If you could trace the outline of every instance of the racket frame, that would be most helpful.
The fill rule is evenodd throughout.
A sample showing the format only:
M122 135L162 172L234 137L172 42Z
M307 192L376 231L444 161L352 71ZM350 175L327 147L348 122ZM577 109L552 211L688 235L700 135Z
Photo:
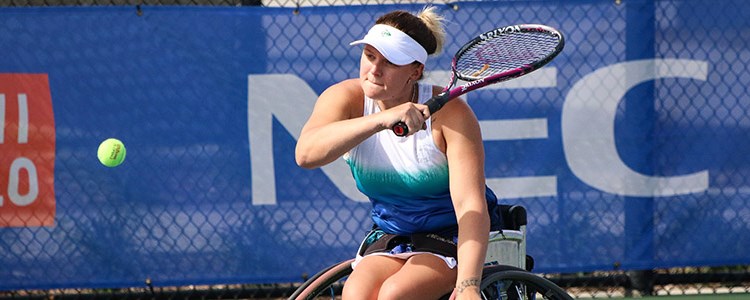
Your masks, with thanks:
M431 115L438 111L449 101L471 91L493 84L516 78L522 76L540 68L548 63L552 60L561 52L564 47L565 41L564 36L556 29L547 25L537 24L520 24L497 28L486 32L474 38L459 49L453 57L451 65L451 74L450 83L441 92L424 103L428 108ZM502 35L518 33L520 32L538 32L548 34L557 38L559 42L551 53L542 59L513 69L495 74L485 77L474 77L469 75L461 74L457 71L457 64L462 55L472 47L477 44L487 40L496 38ZM398 122L392 126L393 132L398 136L406 136L408 133L408 128L404 122ZM469 82L454 88L452 88L456 83L458 79Z

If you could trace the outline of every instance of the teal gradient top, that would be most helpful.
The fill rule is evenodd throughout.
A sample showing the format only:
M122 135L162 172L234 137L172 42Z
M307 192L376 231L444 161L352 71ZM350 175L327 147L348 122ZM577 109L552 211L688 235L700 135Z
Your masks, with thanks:
M427 128L407 137L398 137L388 129L375 134L348 152L344 157L350 168L359 190L368 196L373 206L371 216L376 225L387 233L402 234L429 232L457 224L454 210L450 195L448 162L446 156L435 146L431 129L431 118L426 121ZM365 98L364 116L381 111L373 99ZM419 102L422 103L431 97L432 89L430 85L419 85Z

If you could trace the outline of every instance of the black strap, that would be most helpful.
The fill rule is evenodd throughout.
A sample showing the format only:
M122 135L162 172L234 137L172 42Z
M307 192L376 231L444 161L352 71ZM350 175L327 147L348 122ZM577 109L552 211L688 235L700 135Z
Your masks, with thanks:
M407 245L414 252L428 252L438 254L443 256L457 258L457 245L451 238L447 238L436 234L414 234L408 236L382 233L382 236L368 245L365 243L359 251L360 255L365 255L382 252L388 252L400 245ZM372 231L366 238L370 237L376 231Z

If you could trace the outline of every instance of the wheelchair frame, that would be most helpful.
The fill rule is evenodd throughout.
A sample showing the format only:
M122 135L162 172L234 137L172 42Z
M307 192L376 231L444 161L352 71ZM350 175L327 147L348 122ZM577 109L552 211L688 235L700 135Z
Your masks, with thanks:
M537 295L545 299L564 300L573 300L561 287L542 277L529 272L533 269L533 259L526 254L526 209L521 206L501 205L497 206L503 218L502 230L491 232L480 287L483 299L536 299ZM289 300L317 299L324 294L330 295L330 299L335 299L336 295L340 295L343 288L343 280L353 271L351 266L353 258L332 265L309 278L290 296ZM439 299L449 299L450 293Z

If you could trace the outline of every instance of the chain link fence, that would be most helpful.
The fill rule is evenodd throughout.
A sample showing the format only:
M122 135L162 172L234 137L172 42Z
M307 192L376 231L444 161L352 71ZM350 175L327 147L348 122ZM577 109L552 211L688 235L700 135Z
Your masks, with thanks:
M604 298L630 296L700 294L750 293L750 261L726 266L706 266L670 267L642 270L623 270L615 260L607 270L542 274L580 298ZM283 298L291 294L298 283L283 282L263 284L221 284L165 287L155 285L147 278L141 285L128 288L64 289L43 289L0 291L0 299L78 299L95 298L140 299L168 298L173 299L236 299L240 298L267 299ZM420 4L422 1L350 0L333 1L293 0L0 0L1 7L92 6L148 6L255 6L293 8L350 5L407 4ZM665 102L656 105L670 106L670 115L655 117L678 119L691 119L710 127L712 122L749 123L746 90L733 86L717 86L713 92L738 101L729 104L703 103L708 106L716 106L712 115L703 115L693 105L702 105L683 101L687 93L699 93L700 87L680 84L673 88L667 87L659 90L671 93L663 96ZM617 240L626 221L620 216L613 216L606 205L595 200L616 197L607 193L572 190L567 196L593 208L585 213L568 216L572 221L581 223L580 227L596 227L593 233L601 240ZM609 48L593 49L597 44L572 45L598 53L600 59L624 60L615 49L624 49L624 39L605 34L621 30L619 23L590 23L585 16L590 8L585 0L574 3L582 7L571 17L581 24L570 26L576 29L567 33L572 36L585 36L590 31L598 31L603 36L612 38ZM345 243L361 234L355 230L333 232L332 227L350 228L360 226L345 218L353 216L362 219L368 213L363 206L340 219L329 216L334 225L324 230L337 247L345 248ZM655 49L664 57L678 56L679 52L691 47L690 51L703 51L691 43L716 43L731 40L748 49L748 21L739 21L744 28L739 31L737 38L696 40ZM298 69L297 65L281 65L273 66L269 73L300 73L302 77L327 79L341 77L342 70L326 70L322 68ZM747 200L735 200L734 212L720 211L707 211L703 217L712 218L734 213L731 226L746 227L750 220ZM524 199L519 202L536 214L529 221L548 225L555 222L555 215L547 202ZM745 66L721 65L716 67L742 82L749 83L746 67L750 62L748 53L739 54L707 53L706 56L736 55L737 60L744 62ZM300 208L292 207L280 216L271 211L265 212L268 222L290 219L283 226L294 226L293 222L306 223L305 218L319 218ZM570 234L569 242L582 243L588 238L555 226L539 226L537 233L555 235ZM675 158L668 155L655 157L654 165L669 165L673 160L692 159L701 155L699 148L688 156ZM706 27L699 30L711 31L717 20L723 18L746 19L750 17L740 12L732 16L707 16ZM590 246L591 252L600 251L617 256L622 249L605 245ZM688 5L671 7L667 2L658 5L662 14L676 13L681 9L691 9ZM542 7L515 11L517 15L555 13ZM657 30L658 38L679 38L687 33ZM580 72L586 73L594 71L596 62L588 62L580 58ZM303 51L307 49L289 49L286 44L271 48L270 57L286 51ZM652 145L655 148L667 148L679 152L695 145ZM487 169L488 173L512 173L511 166L498 166ZM671 227L684 223L665 223L656 229L658 234L669 234ZM280 186L280 197L299 198L292 189ZM633 123L644 123L655 115L647 113L629 121ZM561 110L556 104L538 103L535 109ZM725 181L744 180L742 172L717 179ZM709 205L704 198L688 198L692 206ZM656 219L681 218L679 209L672 214L656 215ZM289 32L277 27L278 34L289 35L285 40L294 40L297 31ZM708 193L717 197L729 197L731 192L710 190ZM669 249L654 256L679 255L680 249ZM490 105L479 103L477 111L481 119L483 111L491 110ZM490 146L488 150L503 154L509 153L508 148ZM718 242L723 236L702 237L704 243ZM522 98L541 98L535 90L527 92ZM459 4L448 2L431 2L431 4L450 5L459 10ZM626 5L627 0L612 0L611 6ZM505 105L521 107L526 104L511 100ZM565 96L550 92L546 97L559 99ZM512 98L502 90L496 98ZM566 257L553 257L550 262L564 261ZM521 2L516 0L497 0L498 3ZM174 216L174 222L186 222L178 216ZM699 132L710 136L722 132ZM331 204L330 211L334 211L340 204ZM309 65L321 64L312 58ZM248 207L234 207L229 210L242 210ZM543 174L550 170L539 169L537 173ZM217 237L208 235L203 238L210 240ZM317 181L311 180L308 184L317 185ZM531 240L530 245L543 243ZM701 5L695 5L694 10L699 10ZM301 279L312 274L301 274ZM671 212L667 206L662 212ZM191 224L196 228L201 224Z
M322 1L304 0L204 0L99 0L2 0L2 6L28 7L35 6L97 6L120 5L182 5L205 6L255 6L278 7L308 7L321 6L344 5L368 5L391 4L413 4L426 3L428 2L417 0L329 0ZM443 2L429 2L432 4L446 4L449 2L445 1Z

